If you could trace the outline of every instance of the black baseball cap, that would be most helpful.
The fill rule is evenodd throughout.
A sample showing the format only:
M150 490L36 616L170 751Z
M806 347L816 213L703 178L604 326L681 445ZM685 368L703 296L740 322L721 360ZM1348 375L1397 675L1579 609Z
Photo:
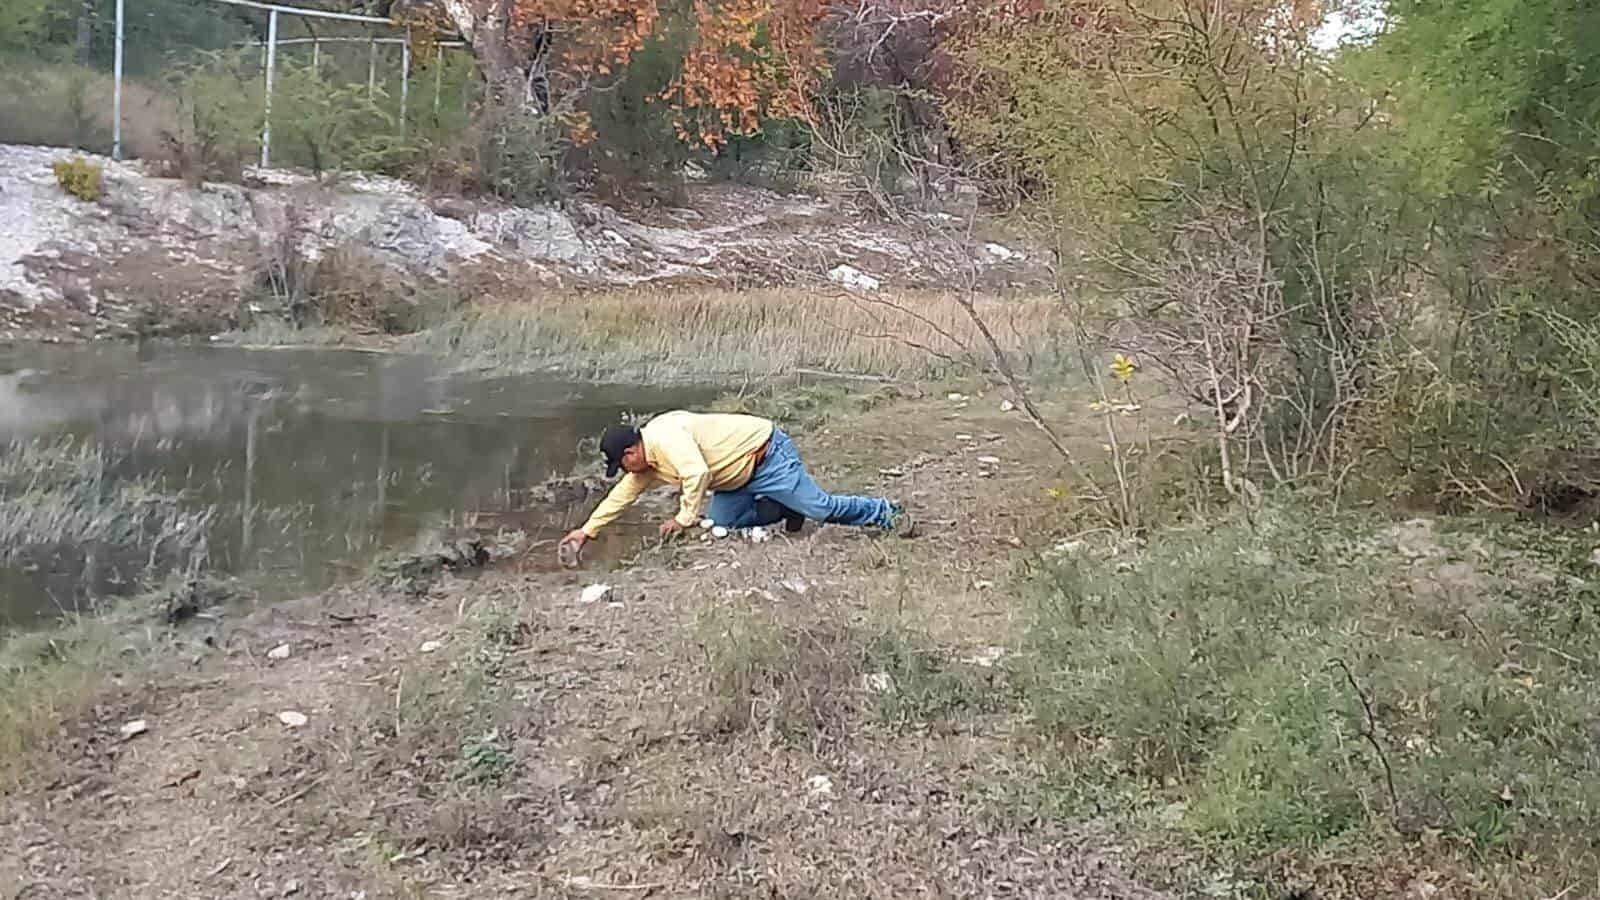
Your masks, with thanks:
M606 477L614 477L619 469L624 452L642 441L642 434L637 428L621 425L614 425L607 428L601 437L600 448L607 464Z

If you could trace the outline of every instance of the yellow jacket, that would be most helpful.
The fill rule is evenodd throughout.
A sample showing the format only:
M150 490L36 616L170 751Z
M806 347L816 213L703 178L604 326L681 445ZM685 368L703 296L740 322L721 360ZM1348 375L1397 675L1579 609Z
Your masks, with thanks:
M754 468L756 452L770 439L774 426L770 420L739 414L713 414L673 411L652 418L641 430L646 459L651 468L644 473L627 473L602 500L581 529L590 537L615 519L645 491L660 485L677 484L681 490L680 507L675 519L686 528L698 522L707 492L735 490L748 482Z

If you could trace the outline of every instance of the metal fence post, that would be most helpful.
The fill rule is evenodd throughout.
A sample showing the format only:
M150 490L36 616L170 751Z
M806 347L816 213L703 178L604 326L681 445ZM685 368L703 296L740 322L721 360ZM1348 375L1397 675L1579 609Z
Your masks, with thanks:
M262 136L261 165L263 169L268 168L270 164L271 113L278 21L278 11L274 9L270 12L266 54L264 120Z
M369 100L374 96L375 90L376 61L377 49L377 41L374 39L369 42L369 57L368 88Z
M320 40L313 40L313 51L312 68L313 74L319 74L320 54Z
M400 135L402 139L406 136L407 128L407 113L411 40L411 32L408 26L405 41L402 45L402 69L400 101Z
M435 55L433 62L435 73L435 93L433 99L433 110L435 119L437 120L440 107L440 94L442 90L443 55L443 51L439 50Z
M112 159L121 161L122 156L122 86L124 39L124 0L117 0L115 15L114 82L113 97L113 138Z

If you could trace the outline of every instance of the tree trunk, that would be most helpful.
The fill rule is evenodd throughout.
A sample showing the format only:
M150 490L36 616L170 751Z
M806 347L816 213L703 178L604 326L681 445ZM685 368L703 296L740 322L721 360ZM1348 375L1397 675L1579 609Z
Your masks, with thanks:
M96 0L82 0L77 19L77 25L74 54L76 62L81 65L88 65L92 47L93 23L96 13Z
M491 0L486 7L471 0L443 0L444 7L452 22L471 48L480 74L485 83L490 104L503 110L516 110L525 114L539 116L549 114L551 106L548 61L551 40L548 23L535 23L524 29L515 28L512 23L514 5L512 0Z

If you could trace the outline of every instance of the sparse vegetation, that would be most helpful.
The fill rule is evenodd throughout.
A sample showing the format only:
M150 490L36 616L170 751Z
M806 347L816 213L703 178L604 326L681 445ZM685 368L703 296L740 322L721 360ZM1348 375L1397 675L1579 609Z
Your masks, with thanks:
M199 582L188 575L172 574L149 590L87 613L70 615L49 629L0 634L0 798L6 797L37 761L36 755L58 737L64 724L77 720L85 711L109 674L132 667L161 664L174 641L181 639L173 624L189 617L171 614L201 594L209 599L225 595L231 587L223 582ZM104 723L114 728L125 723Z
M1548 894L1595 879L1600 863L1594 842L1600 785L1590 772L1592 726L1600 712L1591 664L1600 636L1588 612L1597 598L1586 577L1587 542L1541 529L1461 522L1438 534L1426 521L1394 524L1275 503L1248 521L1163 533L1143 550L1102 559L1083 550L1044 569L1022 674L1029 710L1067 758L1066 808L1111 807L1205 846L1259 884L1277 892L1317 883L1319 896L1340 897L1315 875L1335 867L1351 882L1426 875L1439 889L1505 897Z

